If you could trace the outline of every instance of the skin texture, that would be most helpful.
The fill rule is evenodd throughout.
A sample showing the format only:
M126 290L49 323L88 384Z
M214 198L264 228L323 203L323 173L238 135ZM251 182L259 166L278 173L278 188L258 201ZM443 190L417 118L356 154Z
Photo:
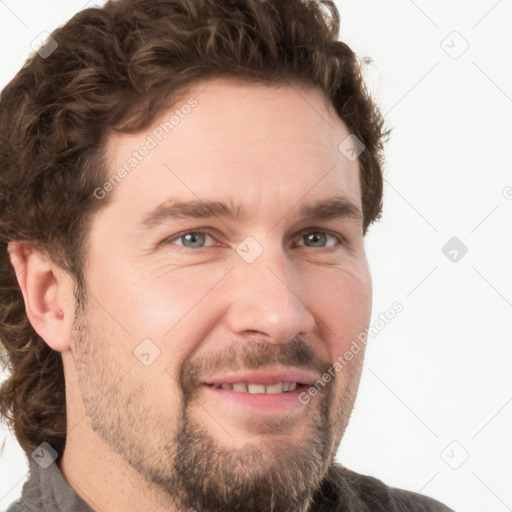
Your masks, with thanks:
M83 311L76 311L71 278L36 249L11 243L10 250L32 325L49 345L62 353L66 379L68 436L60 467L75 490L94 510L124 511L149 510L276 510L306 510L309 499L335 455L353 407L364 356L364 347L321 393L286 413L255 412L213 395L199 383L206 378L248 368L302 368L319 377L369 324L371 313L371 281L365 254L361 218L301 219L301 205L338 196L361 208L359 164L344 157L337 147L349 134L344 123L326 106L321 90L288 85L277 87L218 79L190 87L181 104L193 97L198 103L108 194L113 194L111 203L93 217L85 271L88 292ZM140 224L149 211L171 198L187 201L219 200L238 204L247 215L238 219L225 217L170 219L151 229ZM164 113L151 129L136 135L114 135L108 142L111 172L123 166L162 120L168 120L172 112ZM179 235L208 229L202 248L187 247ZM156 359L146 367L133 353L147 339ZM235 249L250 236L251 251L262 250L258 258L249 264ZM329 236L311 241L307 234L326 231L343 235L345 243Z

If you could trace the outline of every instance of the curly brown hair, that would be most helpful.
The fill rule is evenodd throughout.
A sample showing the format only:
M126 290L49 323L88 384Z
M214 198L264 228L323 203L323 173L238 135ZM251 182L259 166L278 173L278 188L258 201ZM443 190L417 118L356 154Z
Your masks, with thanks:
M108 133L136 133L148 127L188 87L200 80L223 76L267 84L303 84L320 87L348 129L364 143L366 149L359 157L363 215L363 233L382 213L383 145L390 131L383 130L383 120L363 81L362 62L347 45L339 40L339 12L330 0L110 0L101 8L84 9L50 35L59 46L49 55L33 53L13 80L1 91L0 108L0 341L4 344L3 365L10 375L0 388L0 413L28 456L44 440L62 454L66 440L66 416L65 385L61 353L51 349L36 333L26 315L23 298L7 251L8 241L23 241L37 245L73 277L78 308L86 289L83 273L90 222L94 213L108 204L109 196L100 202L93 194L108 174L105 146Z

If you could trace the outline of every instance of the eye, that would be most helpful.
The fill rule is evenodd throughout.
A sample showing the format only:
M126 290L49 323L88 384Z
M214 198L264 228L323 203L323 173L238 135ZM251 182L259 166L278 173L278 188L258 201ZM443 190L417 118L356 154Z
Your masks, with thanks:
M341 235L328 232L324 231L312 231L302 234L298 245L303 245L309 247L317 247L321 248L328 247L333 247L337 245L342 245L344 240ZM304 244L300 243L303 239L305 242ZM334 242L330 244L329 242Z
M181 234L165 241L165 243L173 244L193 249L199 249L205 247L207 239L215 240L208 233L202 232L191 231L186 233Z
M215 245L216 241L214 237L205 231L188 231L168 238L161 243L164 245L173 245L189 249L200 249ZM345 238L340 234L321 230L315 231L309 230L300 235L298 246L304 246L310 248L333 248L337 246L345 245Z

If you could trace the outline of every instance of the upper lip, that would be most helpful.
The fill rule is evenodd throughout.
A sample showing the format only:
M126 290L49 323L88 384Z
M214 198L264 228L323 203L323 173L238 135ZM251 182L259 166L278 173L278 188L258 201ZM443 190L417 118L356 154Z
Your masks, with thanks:
M276 384L280 382L295 382L298 384L311 385L319 379L318 375L309 371L293 368L269 368L259 370L241 371L212 377L204 380L202 384L211 385L219 385L224 383L231 384L243 382L266 385Z

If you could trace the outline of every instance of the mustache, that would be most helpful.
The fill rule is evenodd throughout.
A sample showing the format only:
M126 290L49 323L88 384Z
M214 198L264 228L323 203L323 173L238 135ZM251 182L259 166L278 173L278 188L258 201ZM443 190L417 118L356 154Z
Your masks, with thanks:
M326 360L316 353L312 347L302 337L296 337L288 343L272 343L263 340L237 341L216 350L211 350L202 355L192 355L183 365L178 378L185 395L189 395L209 376L224 372L249 369L253 370L265 367L280 365L312 371L320 376L327 372L332 363Z

